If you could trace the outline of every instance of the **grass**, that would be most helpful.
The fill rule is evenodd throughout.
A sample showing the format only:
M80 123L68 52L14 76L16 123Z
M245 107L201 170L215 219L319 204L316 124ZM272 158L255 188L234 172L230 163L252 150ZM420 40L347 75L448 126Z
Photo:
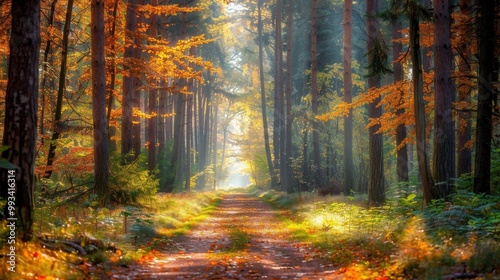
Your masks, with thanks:
M96 267L95 264L123 264L140 261L155 253L158 248L168 248L172 243L173 238L184 234L197 224L204 220L214 211L224 193L202 192L192 192L190 193L168 194L155 195L150 202L143 207L121 207L106 209L100 209L76 205L54 208L45 207L36 210L35 235L62 240L74 238L77 234L84 232L90 234L115 249L98 251L85 257L70 253L66 253L56 250L44 249L38 241L18 245L17 252L17 273L9 273L5 265L0 266L0 279L33 279L47 277L43 279L82 279L91 275L106 275L106 265ZM2 246L0 253L6 254L7 246ZM0 236L6 236L7 232L0 232Z
M319 197L315 194L289 195L279 192L254 189L249 191L283 213L281 220L291 233L295 240L312 244L319 250L318 257L327 259L340 268L345 279L441 279L445 276L455 272L462 272L464 262L468 270L492 276L491 271L500 268L500 248L499 240L491 237L495 235L495 227L481 225L481 231L473 224L466 222L460 227L465 232L456 233L454 227L436 226L450 221L450 217L441 218L443 210L459 207L460 202L449 205L428 206L425 211L421 211L418 204L414 202L415 196L388 202L385 206L368 208L362 200L353 197L339 196ZM497 211L499 205L488 201L478 203L477 200L486 198L466 198L464 203L474 202L475 204L492 206L481 213L494 221L490 212ZM468 208L467 213L477 213ZM485 206L478 206L479 210Z
M227 250L229 252L239 252L245 250L248 246L250 239L251 236L243 230L236 228L237 229L232 229L229 234L229 238L231 243Z

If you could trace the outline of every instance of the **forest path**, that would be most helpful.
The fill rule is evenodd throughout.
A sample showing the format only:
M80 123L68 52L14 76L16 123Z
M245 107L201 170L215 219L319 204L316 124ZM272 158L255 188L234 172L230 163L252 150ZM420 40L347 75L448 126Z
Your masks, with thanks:
M140 265L133 265L125 269L113 272L113 278L118 279L341 279L340 275L336 274L333 265L324 260L313 258L313 249L303 244L290 241L289 234L278 217L279 211L273 210L270 206L248 194L240 193L226 194L217 208L211 216L193 228L188 234L177 240L172 248L158 248L159 253L155 254L154 258Z

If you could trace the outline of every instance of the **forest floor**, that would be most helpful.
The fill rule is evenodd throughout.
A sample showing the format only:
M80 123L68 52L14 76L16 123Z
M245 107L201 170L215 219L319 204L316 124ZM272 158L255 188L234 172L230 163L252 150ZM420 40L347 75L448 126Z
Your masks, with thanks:
M120 267L115 267L108 276L115 279L341 279L336 267L325 259L313 257L314 248L306 244L292 241L290 234L280 219L280 211L272 208L264 202L259 200L248 194L240 193L232 193L224 196L216 210L205 220L190 230L187 234L177 237L171 242L164 246L159 246L150 257L138 263Z

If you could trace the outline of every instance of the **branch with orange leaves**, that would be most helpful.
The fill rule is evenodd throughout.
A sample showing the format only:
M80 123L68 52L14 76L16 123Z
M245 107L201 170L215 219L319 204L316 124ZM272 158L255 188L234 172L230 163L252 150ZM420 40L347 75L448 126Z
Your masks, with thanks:
M351 103L342 102L336 105L331 112L315 117L321 121L327 121L339 117L347 117L351 111L358 107L372 103L381 96L381 102L376 106L384 106L384 114L379 118L372 118L368 120L367 128L376 125L380 125L379 130L375 133L383 133L389 135L395 139L398 125L412 126L414 123L413 98L411 80L404 80L378 88L372 88L360 95ZM432 81L432 73L425 73L424 76L425 83L427 84L424 98L426 101L426 113L431 116L433 105L433 100L431 91L429 85ZM407 144L413 143L413 133L409 132L407 137L398 147L398 149ZM428 124L430 130L430 121Z

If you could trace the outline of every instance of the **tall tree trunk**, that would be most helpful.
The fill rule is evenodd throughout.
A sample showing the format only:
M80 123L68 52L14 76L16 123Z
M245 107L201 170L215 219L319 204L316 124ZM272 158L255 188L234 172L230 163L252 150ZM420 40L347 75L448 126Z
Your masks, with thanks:
M40 28L40 0L26 0L24 1L12 1L11 10L12 20L11 35L9 43L10 50L7 87L5 101L5 116L2 145L11 147L1 156L19 168L7 170L2 168L2 184L1 193L4 198L15 197L15 210L6 212L10 224L14 223L19 237L23 241L29 241L33 238L34 174L36 155L37 133L37 111L39 72Z
M474 193L484 193L488 194L491 192L490 179L491 155L492 117L494 90L492 83L494 78L495 48L495 1L487 0L478 0L480 16L478 20L479 48L479 79L478 102L476 126L476 147L474 177Z
M303 191L310 190L310 185L305 182L310 182L311 176L310 171L309 156L308 144L309 140L309 130L306 126L306 128L302 130L304 131L302 147L303 147L303 152L302 175L303 181L299 183L305 187L301 189L305 190Z
M219 105L218 107L219 101L219 95L215 95L215 100L213 108L214 110L212 125L212 141L213 149L212 160L214 176L214 180L213 189L216 190L217 188L217 168L218 140L217 142L218 138L217 139L218 131L218 119Z
M168 91L167 94L167 100L166 104L167 104L166 108L167 112L170 116L165 119L166 125L165 124L166 135L167 141L173 139L173 123L174 115L173 117L174 111L174 106L175 98L174 94L170 91ZM169 86L173 86L170 84L169 82Z
M423 46L421 51L422 55L421 62L423 69L423 70L426 74L432 70L432 60L431 56L426 55L432 51L432 46ZM433 0L410 0L413 1L420 1L420 5L429 11L433 10L432 3Z
M317 0L312 0L311 30L311 85L312 107L313 118L318 114L318 109L319 105L318 96L317 73L317 7ZM313 144L314 180L316 187L320 185L322 181L321 177L320 153L319 134L317 121L313 120L313 128L312 132L313 140Z
M292 43L293 21L293 9L294 1L290 0L288 2L287 31L287 51L286 56L287 60L286 65L287 65L286 76L286 90L285 94L286 110L286 135L284 159L285 165L285 170L284 175L282 178L283 183L286 189L287 193L292 193L294 184L293 176L292 163L292 125L293 121L292 110L291 98L292 92Z
M136 29L137 22L136 15L136 6L137 0L129 0L127 6L126 22L125 39L126 45L123 57L128 73L123 78L122 110L121 137L121 153L124 158L124 163L129 163L133 161L133 157L131 154L133 148L132 141L132 128L133 108L134 80L131 66L133 65L132 61L134 56L134 48L133 36Z
M277 180L275 171L273 165L269 140L269 135L267 113L266 99L265 88L264 67L263 58L263 44L262 40L263 32L263 27L261 11L262 9L262 0L258 0L258 22L259 44L259 75L260 81L261 101L261 105L263 124L263 130L267 162L270 176L271 180L271 187L274 188L277 186Z
M183 135L183 120L185 116L185 109L184 96L183 89L186 84L186 81L183 77L182 79L178 79L177 86L178 89L174 97L175 102L173 130L173 140L174 140L172 152L172 156L170 164L171 176L167 180L166 184L166 188L167 192L172 192L174 188L176 182L180 177L182 167L180 163L182 156L182 142L184 138ZM184 41L186 34L187 23L186 20L186 13L181 13L181 20L180 35L179 39ZM185 5L185 1L183 1L183 6Z
M132 147L134 151L133 160L137 160L139 157L141 152L142 144L141 132L142 128L142 121L141 117L137 114L133 114L132 120ZM133 110L141 111L141 103L142 99L141 97L142 93L141 89L142 85L141 77L140 73L136 73L136 76L133 75L133 96L132 100L133 106ZM142 42L139 36L134 36L134 43L135 45L133 57L135 62L139 62L141 59L141 55L142 53L141 48ZM138 17L137 26L139 26L144 23L144 13L140 12ZM144 5L144 0L138 0L137 5Z
M369 170L369 176L368 195L369 203L375 205L379 205L385 202L384 170L383 147L383 137L381 133L377 133L381 125L374 125L369 128L369 159L370 163ZM372 65L376 53L372 51L375 47L376 41L380 33L379 26L376 16L378 9L378 0L367 0L367 4L366 8L367 12L367 27L368 39L367 43L368 57L368 65ZM368 118L380 118L382 114L382 108L379 104L382 98L378 97L368 105ZM379 73L373 73L375 74L368 78L368 88L371 89L376 88L380 86L380 78Z
M180 149L179 148L181 144L181 134L182 118L184 109L183 102L183 95L181 92L177 92L174 97L175 99L175 107L174 112L175 112L173 128L174 129L173 134L174 144L173 142L172 156L169 167L170 171L169 177L166 182L166 192L172 192L174 188L176 177L178 171L179 159L179 153ZM183 83L178 87L182 88ZM181 81L178 82L181 83Z
M466 145L471 139L472 132L471 115L470 111L459 111L458 113L457 158L457 176L467 174L471 172L472 153L471 149L466 147ZM458 66L459 72L463 75L471 74L470 59L471 54L470 54L468 46L468 40L462 40L458 47ZM458 101L469 103L471 99L471 88L467 85L458 84ZM471 0L460 0L460 11L463 16L468 18L472 17ZM472 27L470 23L462 22L459 31L462 38L468 38L468 32L472 31Z
M117 147L116 140L112 139L116 134L116 125L111 125L111 114L114 107L115 94L116 72L116 39L115 41L116 30L117 16L119 0L115 0L110 16L112 17L112 20L109 35L112 39L111 48L109 56L110 58L110 62L109 71L110 81L107 85L108 96L107 111L108 139L109 137L109 151L115 151Z
M410 50L412 63L414 102L415 128L416 130L416 144L418 165L421 179L425 202L428 203L433 199L432 189L434 185L429 166L428 155L426 145L426 131L425 108L425 102L423 96L423 84L419 32L419 20L418 9L415 2L410 1L411 4L409 8L410 20L409 18L410 23L409 27L410 31Z
M177 150L176 170L174 183L180 187L182 181L184 177L185 165L185 160L186 152L185 148L186 132L186 109L187 98L185 93L182 93L182 111L180 129L179 144ZM186 79L183 79L183 84L186 84Z
M202 173L198 178L197 187L201 189L206 188L206 169L208 161L210 136L209 130L210 126L211 105L212 101L212 86L211 88L212 79L210 69L206 75L206 84L203 91L203 98L200 98L201 105L200 106L200 131L201 137L200 142L201 142L199 154L200 154L199 158L198 171Z
M158 120L157 113L157 89L149 89L149 95L148 104L150 117L148 120L148 169L152 172L156 167L157 158L156 160L157 151L156 147L157 141L157 118Z
M192 158L191 154L192 144L193 122L193 93L192 95L193 89L193 80L189 80L188 91L192 93L187 96L186 112L187 110L186 129L186 162L185 191L190 191L191 187L191 172ZM190 49L193 52L194 48ZM191 55L194 55L192 52Z
M72 12L73 4L73 0L69 0L67 9L66 13L62 44L61 65L59 77L59 82L55 115L53 132L47 157L47 169L44 175L44 178L50 178L52 171L52 165L55 157L55 153L57 146L57 141L59 138L64 125L61 121L62 115L62 106L64 94L66 90L66 83L67 61L68 51L69 35L71 23Z
M159 115L157 119L157 133L159 146L158 149L158 154L162 156L165 151L166 139L165 131L167 108L167 92L163 89L167 86L166 85L165 81L160 81L160 87L158 101L158 109Z
M148 103L150 117L148 120L148 169L151 171L155 170L157 162L157 151L156 147L157 141L157 122L158 118L157 105L157 98L158 93L156 87L156 81L152 78L150 81L150 85L153 88L149 90L149 98ZM150 19L150 36L156 39L157 35L157 17L155 14L151 14ZM155 8L158 4L158 0L152 0L151 5Z
M352 56L352 0L346 0L344 3L344 23L343 21L344 29L343 54L343 71L344 93L344 100L347 104L352 102L352 68L351 64ZM344 119L344 193L349 196L354 185L353 155L352 151L353 147L353 120L352 109L350 109L349 114Z
M41 139L42 147L44 143L45 126L44 125L46 108L45 104L46 100L46 94L48 85L47 84L49 79L48 76L48 65L49 55L51 51L52 42L53 38L49 36L46 43L43 56L42 71L42 80L40 84L41 88L42 101L41 107L39 128ZM51 6L48 18L48 28L51 28L53 25L55 9L58 0L53 0L50 6Z
M94 190L98 197L99 205L103 207L109 204L110 200L109 177L109 155L106 116L106 92L105 61L105 52L104 48L105 44L104 35L104 0L92 0L91 9L91 56L92 78L92 92L94 135Z
M226 113L223 128L223 141L222 145L221 158L218 170L218 174L222 174L226 158L226 154L227 134L230 123L230 114ZM230 112L231 108L232 102L229 98L228 100L228 105L226 111L226 112Z
M448 0L434 0L433 6L434 16L434 82L435 90L434 131L433 168L433 177L437 185L436 187L438 198L443 198L448 196L452 190L452 184L451 179L455 177L455 133L453 127L452 106L452 102L454 94L453 82L451 78L452 64L452 59L450 33L451 20L449 10L449 4Z
M276 9L275 36L274 69L274 122L273 137L274 157L274 166L275 170L279 170L279 176L281 189L283 190L284 186L282 181L283 177L283 153L285 148L283 140L284 116L283 111L284 107L283 100L283 68L282 64L283 60L282 55L282 22L281 13L282 5L281 0L276 0Z
M394 83L398 82L403 80L403 76L404 74L402 65L398 59L402 52L402 43L398 42L401 38L402 25L400 20L396 19L392 24L393 53ZM408 175L409 171L408 160L408 147L406 144L401 147L397 149L397 174L398 182L407 182L409 178ZM397 128L396 135L396 145L400 146L406 138L407 136L406 126L404 124L400 124ZM405 110L401 108L397 110L397 114L400 115L404 114ZM403 102L403 93L401 93L401 102Z

